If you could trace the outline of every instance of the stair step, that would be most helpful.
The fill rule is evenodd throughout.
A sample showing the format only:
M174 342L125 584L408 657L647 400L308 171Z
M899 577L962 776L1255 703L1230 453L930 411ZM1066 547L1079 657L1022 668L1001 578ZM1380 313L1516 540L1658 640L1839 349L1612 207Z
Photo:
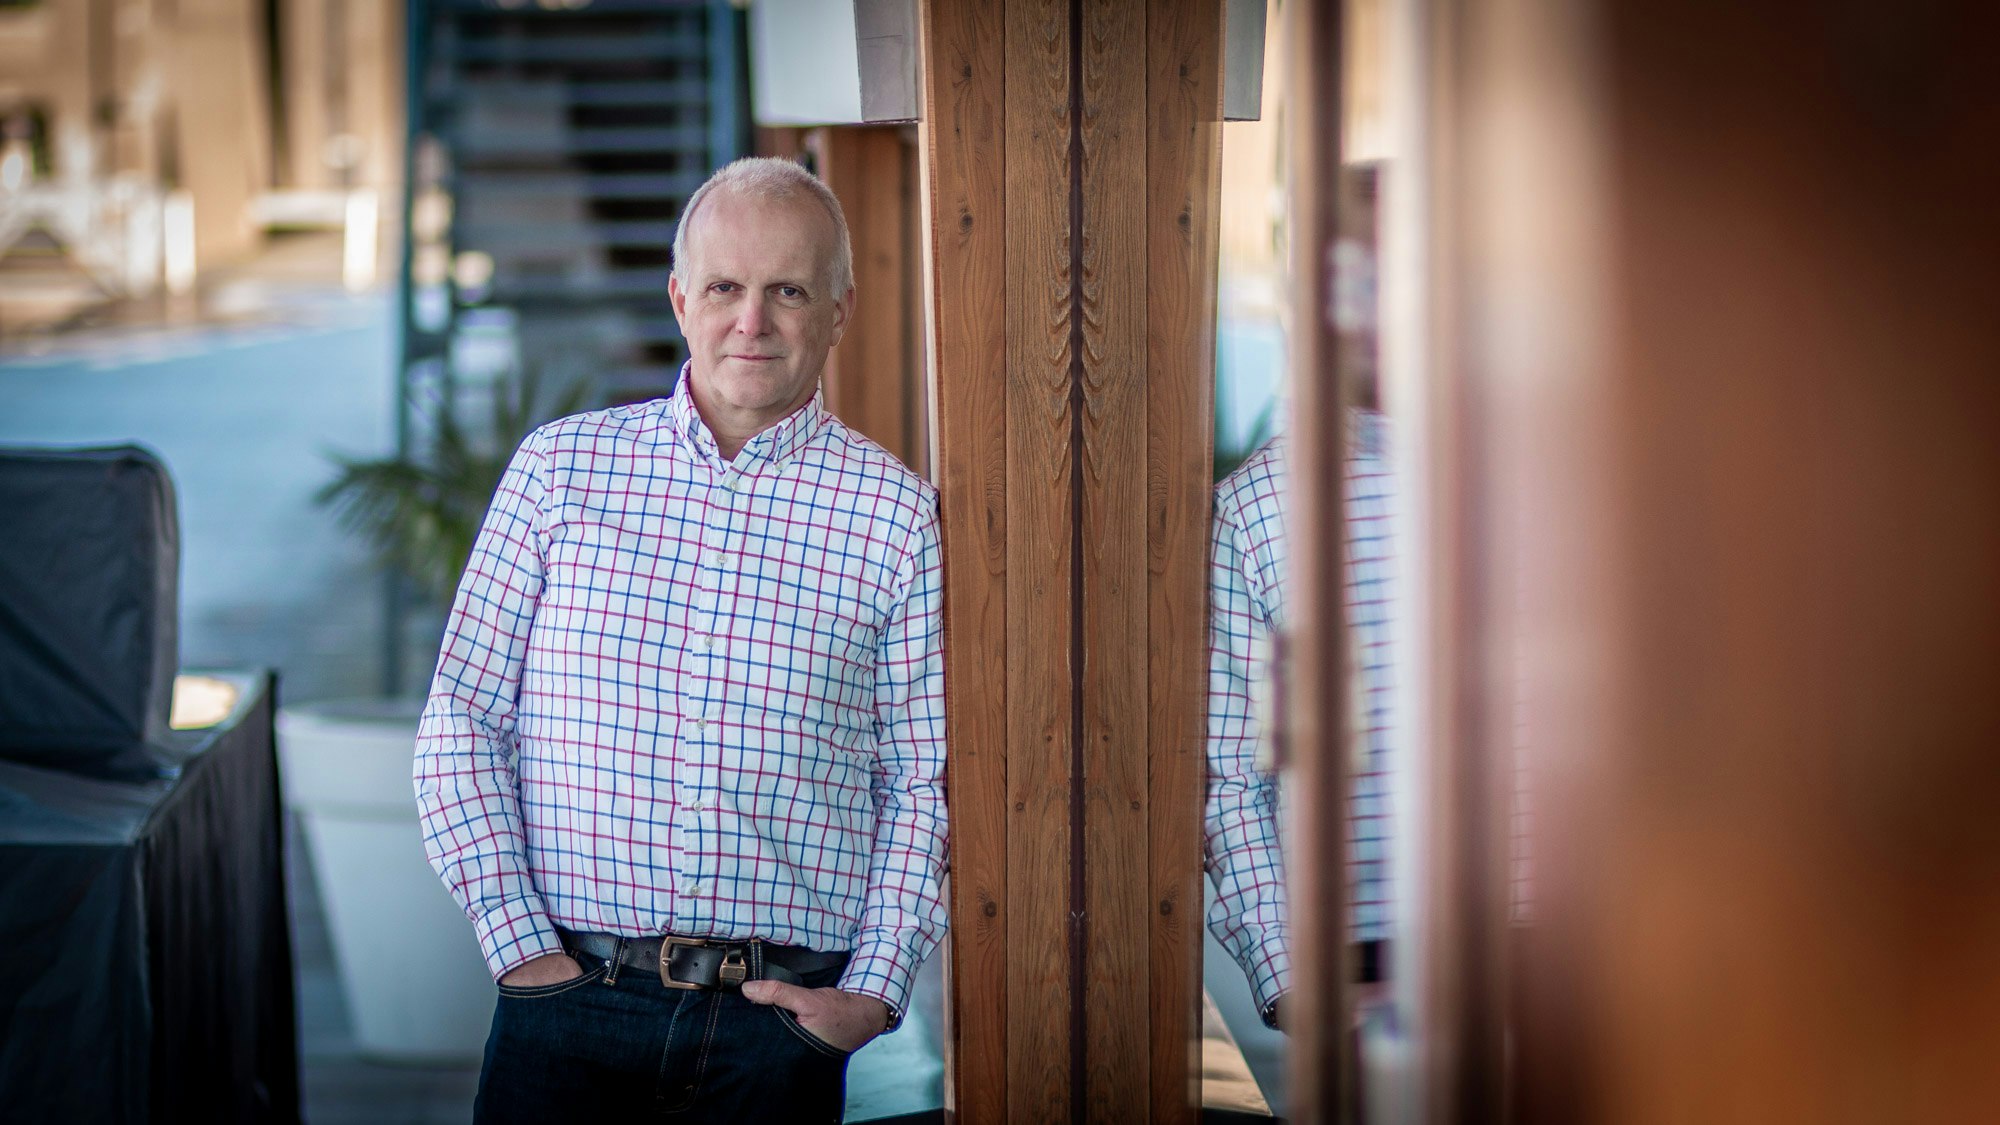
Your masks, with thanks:
M524 129L501 132L469 130L462 135L448 134L463 168L482 159L559 159L573 154L594 155L626 153L641 154L695 150L691 156L706 148L708 133L704 126L621 126L538 130Z
M572 252L591 247L664 248L671 246L676 224L672 221L635 220L625 221L612 220L587 223L542 222L533 224L493 222L462 221L454 228L455 239L461 248L485 250L490 253Z
M679 34L641 33L637 34L589 34L488 37L464 36L456 43L459 63L512 65L625 63L630 62L656 63L698 60L704 58L704 45Z
M482 192L499 199L544 197L609 199L616 200L682 198L692 193L706 178L706 172L670 173L606 173L586 174L534 171L468 171L461 176L459 188L462 195Z
M704 108L709 91L705 79L616 80L573 79L566 82L524 78L518 81L504 81L485 76L450 76L432 85L433 100L444 105L463 104L470 100L485 104L536 108L650 106L696 111Z

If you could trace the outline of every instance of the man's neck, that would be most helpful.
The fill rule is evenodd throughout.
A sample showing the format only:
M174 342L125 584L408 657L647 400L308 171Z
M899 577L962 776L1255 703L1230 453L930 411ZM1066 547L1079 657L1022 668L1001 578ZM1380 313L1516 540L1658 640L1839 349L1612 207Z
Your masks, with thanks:
M715 442L720 456L724 462L732 462L747 443L761 433L775 426L791 413L793 407L774 417L746 419L726 416L722 413L703 409L697 398L697 409Z
M691 382L688 389L696 410L715 442L721 459L731 463L747 443L759 434L776 426L810 401L817 388L816 383L801 400L770 414L743 412L714 408L705 402Z
M725 463L732 462L744 446L759 430L740 435L727 434L713 423L709 423L709 428L715 440L720 457Z

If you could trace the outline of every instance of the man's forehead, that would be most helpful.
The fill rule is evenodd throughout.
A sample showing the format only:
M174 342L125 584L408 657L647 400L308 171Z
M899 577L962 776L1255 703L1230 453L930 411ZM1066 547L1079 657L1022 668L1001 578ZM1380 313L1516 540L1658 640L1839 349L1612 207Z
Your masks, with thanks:
M799 193L774 197L725 189L703 199L688 235L689 266L704 274L750 270L784 273L815 273L824 268L831 256L830 218L818 201Z

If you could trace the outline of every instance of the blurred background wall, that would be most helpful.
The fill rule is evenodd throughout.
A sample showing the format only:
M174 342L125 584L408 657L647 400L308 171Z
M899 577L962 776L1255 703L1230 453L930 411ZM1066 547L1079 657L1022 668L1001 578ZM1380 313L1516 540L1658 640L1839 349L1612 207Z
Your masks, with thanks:
M190 665L276 665L289 700L373 690L380 678L380 583L365 553L311 498L333 471L328 454L382 455L394 439L394 278L403 162L404 6L399 0L15 0L0 5L0 443L53 445L140 441L164 455L179 485L183 528L183 660Z

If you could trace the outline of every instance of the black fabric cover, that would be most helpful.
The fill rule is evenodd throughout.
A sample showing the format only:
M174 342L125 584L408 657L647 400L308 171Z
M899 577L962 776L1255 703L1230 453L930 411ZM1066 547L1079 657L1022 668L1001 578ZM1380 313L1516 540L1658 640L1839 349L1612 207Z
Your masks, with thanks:
M161 756L186 763L176 778L124 783L0 761L0 996L0 1122L298 1122L299 1112L292 959L284 895L272 680L259 674L234 677L244 692L230 721L214 729L170 734Z
M173 678L177 670L178 529L172 483L159 458L136 446L76 450L0 449L0 629L0 759L120 780L156 776L172 765L157 756L173 744L167 737Z

